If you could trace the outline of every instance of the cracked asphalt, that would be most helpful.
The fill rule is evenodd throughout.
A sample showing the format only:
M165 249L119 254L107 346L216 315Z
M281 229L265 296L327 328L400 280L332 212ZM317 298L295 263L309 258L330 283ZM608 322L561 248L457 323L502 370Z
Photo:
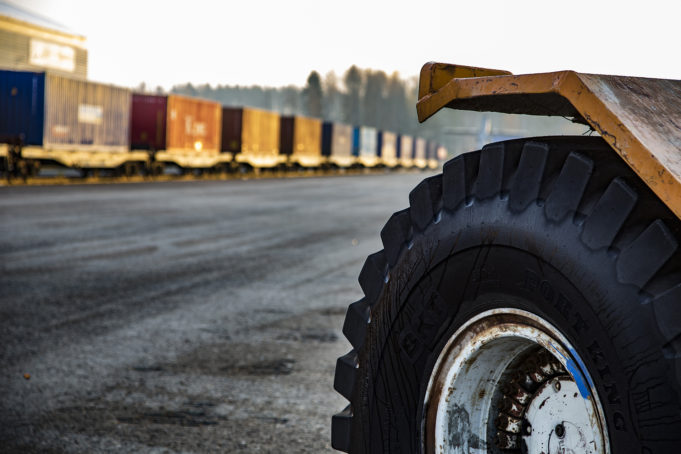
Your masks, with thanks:
M351 348L341 332L346 306L362 296L356 278L367 255L381 248L379 232L391 213L408 206L408 193L427 173L397 173L382 175L343 176L316 178L178 182L101 185L0 187L0 452L82 453L111 452L195 453L214 452L313 453L330 452L330 417L348 403L332 390L336 358Z

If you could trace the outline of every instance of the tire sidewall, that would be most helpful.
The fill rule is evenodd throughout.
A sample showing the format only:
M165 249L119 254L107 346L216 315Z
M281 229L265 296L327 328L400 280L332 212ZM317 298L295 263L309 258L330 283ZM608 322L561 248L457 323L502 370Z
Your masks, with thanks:
M646 417L655 418L660 413L651 409L651 402L635 397L645 394L651 375L662 373L654 365L661 357L661 341L655 337L651 309L641 304L638 289L618 283L614 263L616 251L588 249L580 240L580 224L569 218L560 223L547 222L540 204L534 204L519 214L510 213L503 197L465 204L452 213L443 212L434 224L415 234L413 242L390 271L390 279L372 313L377 314L369 329L370 347L367 360L359 362L372 370L362 371L371 386L363 387L363 397L372 411L382 415L382 425L402 405L402 410L415 416L412 422L412 448L422 450L420 434L424 411L423 402L429 378L440 352L451 335L470 318L487 310L506 307L522 309L540 316L559 329L575 348L593 380L604 411L613 453L675 452L676 441L655 442L655 431L646 431ZM392 408L382 413L380 407L392 396L405 396L405 382L392 379L396 367L404 368L400 373L413 378L409 383L418 398L390 404ZM678 408L677 395L669 389L667 406ZM652 365L649 371L638 368L642 357ZM405 423L397 421L398 434L403 433ZM380 434L392 433L382 426ZM377 436L365 430L365 436Z

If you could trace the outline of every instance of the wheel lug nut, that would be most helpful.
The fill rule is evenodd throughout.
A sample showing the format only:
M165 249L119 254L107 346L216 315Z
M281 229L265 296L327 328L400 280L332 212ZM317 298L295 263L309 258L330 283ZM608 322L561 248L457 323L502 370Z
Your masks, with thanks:
M554 430L556 434L559 438L563 438L565 435L565 429L563 425L564 424L557 424Z
M561 388L561 385L559 380L555 380L553 383L553 388L555 392L559 392Z
M532 427L530 423L525 419L523 419L522 422L521 426L521 430L522 434L526 436L530 436L532 433Z

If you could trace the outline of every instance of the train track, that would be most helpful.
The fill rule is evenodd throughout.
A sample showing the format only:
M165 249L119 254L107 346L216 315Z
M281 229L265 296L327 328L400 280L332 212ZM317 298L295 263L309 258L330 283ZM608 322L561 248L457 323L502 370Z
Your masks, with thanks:
M157 182L211 180L244 180L282 178L299 178L322 177L350 175L375 175L391 173L416 173L433 170L431 169L409 168L390 168L380 167L377 168L310 169L288 170L255 169L248 172L232 172L226 173L204 172L188 172L183 174L143 175L124 176L120 175L70 176L61 175L53 176L49 175L28 177L24 178L4 175L0 181L0 187L15 186L73 185L142 183Z

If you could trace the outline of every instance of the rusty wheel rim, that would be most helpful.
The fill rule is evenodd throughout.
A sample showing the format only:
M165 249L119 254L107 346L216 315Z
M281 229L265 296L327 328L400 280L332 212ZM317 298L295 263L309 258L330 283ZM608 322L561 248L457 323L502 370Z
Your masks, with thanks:
M452 335L440 354L430 377L424 400L424 417L421 430L425 453L454 453L553 454L575 452L590 454L610 454L607 430L602 406L589 372L574 348L561 332L543 318L522 310L508 308L490 310L471 319Z

